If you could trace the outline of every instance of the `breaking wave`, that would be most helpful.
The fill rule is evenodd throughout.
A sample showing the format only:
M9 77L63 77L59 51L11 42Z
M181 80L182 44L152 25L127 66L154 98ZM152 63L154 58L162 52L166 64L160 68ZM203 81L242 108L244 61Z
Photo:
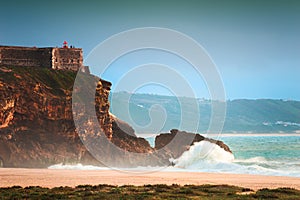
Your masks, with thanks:
M169 160L174 164L174 168L178 168L183 169L186 171L205 172L216 172L227 173L248 174L269 175L278 176L287 176L300 177L300 162L289 162L269 160L263 157L256 157L245 159L235 159L233 154L224 150L224 149L215 144L205 141L201 141L191 146L189 150L183 153L178 159Z
M234 157L232 153L226 151L219 146L210 142L206 141L200 141L202 142L197 142L192 145L189 150L184 152L178 159L171 160L175 167L197 169L205 167L207 165L215 164L220 163L229 163L233 161Z
M160 167L147 167L125 168L120 168L120 170L145 172L154 171L172 171L195 172L205 172L224 173L247 174L267 175L278 176L285 176L300 177L300 160L273 160L267 159L261 156L243 159L236 159L232 153L226 151L218 145L205 141L195 143L177 159L170 159L174 166L164 168ZM56 164L47 168L52 169L84 170L111 170L108 168L90 165L74 164L75 165Z

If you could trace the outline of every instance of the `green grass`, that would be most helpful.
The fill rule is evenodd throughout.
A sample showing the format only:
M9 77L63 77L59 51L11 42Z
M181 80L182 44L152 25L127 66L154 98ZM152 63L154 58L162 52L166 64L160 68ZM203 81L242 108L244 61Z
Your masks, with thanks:
M290 188L266 189L262 189L255 192L250 189L226 185L202 185L198 186L194 185L186 185L182 186L174 184L170 185L158 184L160 185L150 185L138 186L126 185L122 186L102 185L80 185L74 188L68 187L57 187L50 189L37 186L26 187L24 188L17 186L4 188L0 188L0 199L133 199L205 199L218 199L222 200L231 199L247 200L258 199L291 199L295 200L300 199L300 191Z
M42 84L51 90L54 94L58 94L62 92L62 90L69 90L71 91L73 86L76 75L76 72L68 70L55 70L46 68L26 67L3 67L6 71L0 70L0 79L3 82L14 85L14 84L19 83L18 87L22 87L22 82L26 81L27 85L31 84L32 85L38 83Z

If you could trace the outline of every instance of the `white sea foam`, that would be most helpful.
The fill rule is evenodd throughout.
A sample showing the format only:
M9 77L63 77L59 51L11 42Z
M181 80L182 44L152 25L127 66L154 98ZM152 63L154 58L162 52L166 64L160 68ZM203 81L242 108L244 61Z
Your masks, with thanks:
M228 173L249 174L269 175L278 176L289 176L300 177L300 173L299 162L293 163L289 162L287 163L276 161L270 161L262 157L256 157L245 159L234 159L234 156L217 145L205 141L201 141L191 146L189 150L185 152L177 159L172 160L175 168L180 168L186 171L214 172Z
M210 164L208 165L219 163L229 163L233 161L235 157L231 153L226 151L217 145L207 141L200 141L202 142L197 142L192 145L189 150L185 152L177 159L172 160L172 161L175 165L175 167L184 168L191 168L191 169L204 167L204 163Z
M247 159L235 159L234 162L239 163L266 163L270 161L268 161L263 157L257 156L259 157L255 157Z
M300 177L300 159L270 159L260 156L243 159L241 158L235 159L233 154L226 151L219 146L206 141L202 141L196 143L187 151L182 154L179 158L170 160L175 165L172 167L148 167L126 168L113 168L116 170L138 172L138 173L160 171L172 171L205 172L230 173L245 174L257 174L261 175L284 176ZM82 170L109 170L110 168L101 167L89 165L76 164L72 165L57 164L49 167L49 169L59 169Z
M79 163L77 164L65 164L59 163L61 164L57 164L49 166L48 169L60 169L77 170L108 170L109 168L102 167L90 165L83 165Z
M197 164L190 165L185 168L180 167L176 166L172 167L148 167L126 168L114 168L112 169L124 172L141 173L145 173L159 171L184 172L203 172L224 173L247 174L265 175L278 176L283 176L300 177L299 164L296 166L287 166L281 169L276 169L263 167L257 164L246 165L242 165L234 162L231 163L227 162L214 162L204 160L196 162ZM48 169L63 170L63 169L72 170L111 170L111 168L100 167L96 166L88 165L77 164L71 165L58 164L48 167Z

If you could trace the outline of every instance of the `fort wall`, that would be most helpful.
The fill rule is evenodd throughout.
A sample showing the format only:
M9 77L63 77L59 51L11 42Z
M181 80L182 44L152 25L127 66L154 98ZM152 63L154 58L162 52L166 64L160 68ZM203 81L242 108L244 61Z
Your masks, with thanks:
M61 69L78 71L83 65L83 54L81 48L57 48L51 47L45 48L27 47L5 46L0 46L0 66L21 66L40 67L56 69ZM84 69L88 69L86 66Z
M78 48L53 48L52 51L52 66L50 66L54 69L62 69L73 70L77 71L79 68L83 66L83 60L82 49Z
M20 47L16 47L0 46L0 65L5 66L23 66L40 67L44 67L51 68L52 64L51 62L52 52L52 48L36 48Z

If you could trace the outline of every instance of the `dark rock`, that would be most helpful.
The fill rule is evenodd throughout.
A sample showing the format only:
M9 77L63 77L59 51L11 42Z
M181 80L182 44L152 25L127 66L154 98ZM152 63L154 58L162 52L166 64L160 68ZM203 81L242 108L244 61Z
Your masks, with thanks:
M205 140L218 145L226 151L231 152L230 148L225 144L221 141L208 138L206 138L198 133L196 134L183 131L180 131L176 129L172 129L169 133L165 133L158 135L155 139L155 149L163 149L173 158L177 158L181 156L183 152L188 150L192 144L193 145L195 142L199 142Z

